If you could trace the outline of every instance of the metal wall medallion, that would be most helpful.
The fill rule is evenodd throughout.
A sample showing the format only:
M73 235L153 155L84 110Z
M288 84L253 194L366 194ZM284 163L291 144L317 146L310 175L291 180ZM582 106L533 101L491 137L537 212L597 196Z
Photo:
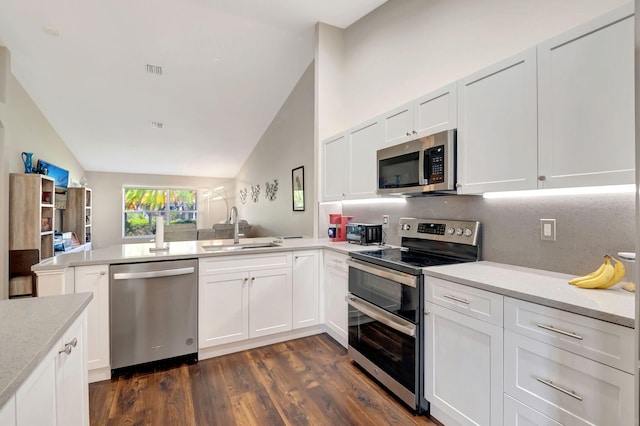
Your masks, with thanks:
M268 200L272 201L276 199L276 196L278 188L278 180L274 178L273 183L266 182L265 185L265 198Z
M260 185L258 184L254 187L252 184L251 191L251 198L254 203L258 202L260 191Z
M242 204L245 204L247 199L247 190L248 189L244 188L240 190L240 200Z

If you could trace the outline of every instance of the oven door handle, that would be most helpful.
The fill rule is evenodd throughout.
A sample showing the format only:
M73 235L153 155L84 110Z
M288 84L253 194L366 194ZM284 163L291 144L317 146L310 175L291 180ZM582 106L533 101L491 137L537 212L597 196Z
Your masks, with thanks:
M350 258L347 260L348 266L377 276L391 280L395 282L415 288L417 287L418 277L401 272L385 268L383 269L361 261Z
M399 332L400 332L410 337L415 338L416 332L416 325L410 322L397 317L384 311L372 304L352 295L347 295L345 298L348 304L352 306L359 311L375 320L380 322Z

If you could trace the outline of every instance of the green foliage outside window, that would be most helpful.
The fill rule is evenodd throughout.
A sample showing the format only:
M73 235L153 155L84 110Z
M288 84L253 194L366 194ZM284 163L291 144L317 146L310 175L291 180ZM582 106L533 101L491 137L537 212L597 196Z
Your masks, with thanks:
M197 215L197 191L188 189L158 189L136 188L124 188L123 202L124 206L124 222L123 237L149 237L155 235L156 225L156 217L161 215L164 219L169 218L169 224L196 223Z

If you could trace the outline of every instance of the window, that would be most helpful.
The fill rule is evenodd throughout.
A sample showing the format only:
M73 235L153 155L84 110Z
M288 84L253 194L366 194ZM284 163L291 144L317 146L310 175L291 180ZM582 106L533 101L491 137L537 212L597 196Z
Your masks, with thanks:
M124 187L123 192L123 237L150 237L156 234L156 216L162 216L165 222L171 224L196 223L197 215L197 191L192 189L169 189Z

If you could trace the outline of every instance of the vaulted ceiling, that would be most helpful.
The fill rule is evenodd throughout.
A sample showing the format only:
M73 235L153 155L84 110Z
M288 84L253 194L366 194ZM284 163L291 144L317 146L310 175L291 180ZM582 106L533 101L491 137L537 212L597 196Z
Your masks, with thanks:
M344 29L387 0L96 0L2 0L0 7L0 43L11 51L12 72L87 171L100 171L221 177L234 177L313 58L315 23L321 21Z

